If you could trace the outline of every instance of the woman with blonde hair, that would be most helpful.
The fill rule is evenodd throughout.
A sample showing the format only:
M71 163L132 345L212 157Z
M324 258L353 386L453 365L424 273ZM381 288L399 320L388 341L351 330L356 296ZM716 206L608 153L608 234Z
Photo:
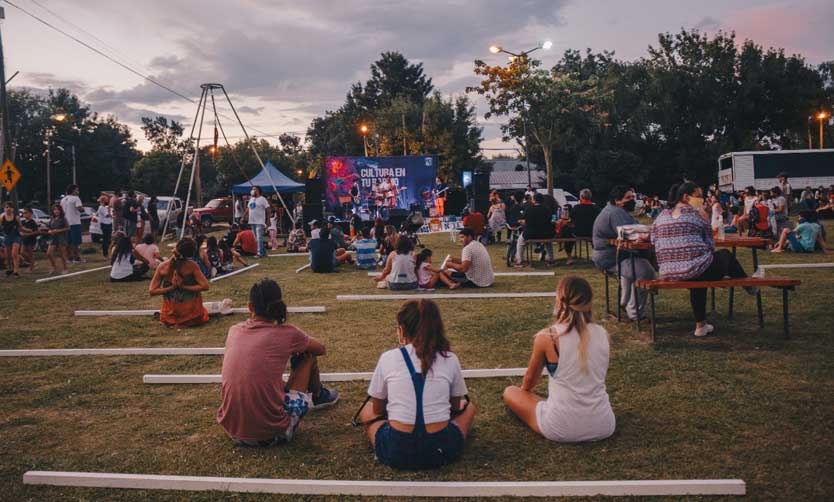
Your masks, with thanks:
M592 291L588 282L583 278L567 276L559 282L556 293L555 323L537 334L534 339L532 355L521 387L508 386L503 393L503 400L513 413L534 431L552 441L573 443L606 439L614 433L616 423L606 390L605 383L609 360L609 335L603 327L591 322ZM533 392L545 367L548 373L548 396L546 400Z

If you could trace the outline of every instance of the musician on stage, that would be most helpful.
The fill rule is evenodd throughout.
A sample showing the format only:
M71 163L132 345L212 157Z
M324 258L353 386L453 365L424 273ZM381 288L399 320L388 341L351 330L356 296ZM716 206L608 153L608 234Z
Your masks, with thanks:
M397 187L393 183L390 175L385 175L383 181L379 187L380 191L381 191L385 198L384 203L384 207L388 208L392 208L397 207L397 193L398 195Z
M435 207L437 216L444 216L445 212L445 204L446 194L448 187L438 176L436 179L436 184L434 192L435 198Z
M352 209L352 213L357 214L361 206L359 179L355 179L349 191L351 197Z

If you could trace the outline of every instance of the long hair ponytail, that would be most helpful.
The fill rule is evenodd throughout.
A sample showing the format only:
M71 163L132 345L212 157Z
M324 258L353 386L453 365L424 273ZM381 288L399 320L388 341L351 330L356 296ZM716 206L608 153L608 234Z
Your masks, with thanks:
M402 328L405 339L413 345L416 354L421 363L422 373L424 379L428 374L438 352L442 357L447 357L447 353L450 349L450 344L446 336L439 308L433 300L424 299L407 301L400 308L397 314L397 324Z
M185 263L188 259L193 258L197 251L197 246L195 241L189 237L185 237L179 241L178 241L173 252L172 263L172 269L179 272L181 265Z
M583 373L587 373L588 349L590 335L588 327L592 317L592 290L590 284L584 278L573 276L566 276L561 279L557 287L556 295L555 322L567 325L567 329L563 333L559 333L559 337L575 329L579 337L578 351L580 368Z
M279 324L285 323L287 319L287 307L282 298L282 291L279 285L274 281L265 277L250 288L249 301L253 311L256 315L273 321Z

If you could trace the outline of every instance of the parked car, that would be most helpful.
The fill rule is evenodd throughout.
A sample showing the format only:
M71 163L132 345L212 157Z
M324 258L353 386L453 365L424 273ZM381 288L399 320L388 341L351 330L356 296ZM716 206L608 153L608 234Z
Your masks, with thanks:
M571 193L559 188L553 188L553 196L560 206L561 207L572 207L579 204L579 199ZM537 189L537 192L543 194L547 193L547 189Z
M210 227L214 222L223 221L231 221L233 217L233 210L232 199L229 197L211 199L204 207L194 209L192 213L198 217L203 227Z
M175 226L182 213L183 207L183 202L179 197L159 196L157 199L157 213L160 224L160 230L165 224L166 218L169 214L169 204L171 207L170 211L171 223L167 226L171 227ZM144 204L146 209L150 199L145 197Z

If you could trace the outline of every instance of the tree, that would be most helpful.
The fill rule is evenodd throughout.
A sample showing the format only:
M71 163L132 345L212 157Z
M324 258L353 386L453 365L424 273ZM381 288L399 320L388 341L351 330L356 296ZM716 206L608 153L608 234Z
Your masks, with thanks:
M597 78L574 71L566 64L558 64L548 71L540 68L540 61L523 56L515 58L507 67L491 66L482 61L475 61L475 74L483 77L481 84L466 90L485 96L490 108L484 117L488 119L494 116L509 116L509 122L501 126L505 141L511 138L525 138L540 149L544 160L548 191L552 191L554 178L553 151L578 129L588 129L602 123L605 117L600 113L600 105L605 98L605 91L601 89Z

